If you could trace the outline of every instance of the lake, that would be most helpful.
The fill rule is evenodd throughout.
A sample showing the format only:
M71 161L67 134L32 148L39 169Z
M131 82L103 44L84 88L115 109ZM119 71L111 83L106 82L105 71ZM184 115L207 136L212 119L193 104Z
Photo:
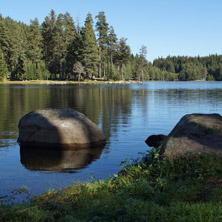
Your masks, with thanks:
M107 178L121 170L121 161L133 159L137 158L150 149L144 142L149 135L156 134L168 134L183 115L193 113L221 113L222 109L222 82L147 82L143 84L128 84L68 85L0 85L0 197L0 201L6 200L11 197L11 201L18 202L22 201L31 196L40 194L51 189L57 190L66 187L79 181L88 181ZM20 118L27 113L40 108L72 108L83 113L94 122L96 123L107 138L107 145L103 148L97 148L92 150L66 151L61 153L45 151L29 151L21 149L17 143L18 133L18 123ZM19 192L19 188L24 188L28 191L24 193Z

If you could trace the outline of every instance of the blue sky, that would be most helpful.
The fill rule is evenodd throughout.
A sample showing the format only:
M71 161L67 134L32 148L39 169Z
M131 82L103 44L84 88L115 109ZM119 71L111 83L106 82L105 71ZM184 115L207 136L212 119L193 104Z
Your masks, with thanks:
M222 0L108 0L34 0L10 0L4 1L2 0L0 13L5 17L8 16L15 20L29 24L30 19L38 18L41 24L52 8L55 10L56 14L69 12L75 21L79 15L82 25L88 12L92 14L94 19L100 10L105 12L108 24L113 26L118 38L124 37L128 39L127 42L130 46L131 50L134 54L138 53L142 45L146 45L148 53L146 58L150 61L156 58L176 55L195 56L206 56L210 54L222 54Z

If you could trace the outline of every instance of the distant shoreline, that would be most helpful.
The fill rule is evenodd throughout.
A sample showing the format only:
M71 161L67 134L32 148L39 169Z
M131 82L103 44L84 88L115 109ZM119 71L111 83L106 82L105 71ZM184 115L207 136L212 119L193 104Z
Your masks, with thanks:
M11 85L15 84L20 85L67 85L72 85L80 84L78 85L87 84L127 84L138 83L143 84L143 82L142 81L134 80L116 80L118 81L110 80L93 80L83 81L77 82L79 81L58 80L17 80L13 81L7 80L2 80L4 81L0 81L0 85ZM151 80L149 81L143 81L146 82L216 82L215 80L211 80L209 81L205 80L201 80L183 81L176 80L172 81L166 80L167 81L155 80ZM218 82L220 82L219 80Z
M5 80L1 82L0 83L1 84L20 84L25 85L37 84L42 85L47 84L45 85L52 84L86 84L121 84L138 83L143 83L140 81L131 80L129 81L125 81L119 80L121 81L115 81L111 80L111 81L98 80L80 81L81 82L75 81L71 81L53 80L31 80L17 81L13 81Z

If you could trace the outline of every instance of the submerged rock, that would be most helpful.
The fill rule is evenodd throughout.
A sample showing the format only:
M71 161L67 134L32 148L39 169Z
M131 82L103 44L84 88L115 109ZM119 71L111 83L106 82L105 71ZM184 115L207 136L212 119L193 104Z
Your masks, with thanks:
M170 133L167 138L163 143L161 147L161 154L167 157L174 158L181 156L187 153L191 153L193 154L197 153L202 154L207 154L214 155L222 157L222 116L218 114L192 114L183 116L181 119Z
M20 145L25 146L33 147L46 146L50 148L55 148L59 147L66 148L86 148L101 146L105 145L105 138L96 124L91 121L83 114L73 109L43 109L34 111L27 114L20 119L18 127L19 129L19 136L18 141Z

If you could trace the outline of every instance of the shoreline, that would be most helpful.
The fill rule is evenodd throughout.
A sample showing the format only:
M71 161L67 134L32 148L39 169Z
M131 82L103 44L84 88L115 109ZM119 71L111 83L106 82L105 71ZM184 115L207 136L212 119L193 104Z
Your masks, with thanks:
M54 80L33 80L15 81L5 80L1 82L0 83L1 84L5 84L5 85L9 84L14 84L29 85L33 84L42 85L59 84L63 85L64 84L99 84L123 84L138 83L142 83L141 81L137 81L133 80L125 81L121 80L117 81L110 80L110 81L97 80L81 81L80 82L76 81L72 81Z
M145 82L222 82L220 81L213 81L201 80L183 81L175 80L171 81L155 80L144 81L144 82L137 80L115 80L117 81L111 80L103 80L97 79L99 80L88 80L77 82L79 81L59 80L14 80L6 80L0 81L0 85L11 85L15 84L20 85L54 85L52 84L59 85L63 85L67 84L68 85L75 85L80 84L78 85L87 84L131 84L133 83L142 84Z
M29 203L18 204L14 205L5 205L0 203L0 220L3 221L102 221L136 221L167 222L176 221L180 219L184 221L219 221L217 219L222 217L221 197L222 191L221 175L222 171L222 160L213 156L190 155L174 160L161 160L154 149L145 156L138 163L138 160L124 167L118 174L114 174L109 180L96 180L92 182L78 183L57 191L51 190L39 196L32 198Z

